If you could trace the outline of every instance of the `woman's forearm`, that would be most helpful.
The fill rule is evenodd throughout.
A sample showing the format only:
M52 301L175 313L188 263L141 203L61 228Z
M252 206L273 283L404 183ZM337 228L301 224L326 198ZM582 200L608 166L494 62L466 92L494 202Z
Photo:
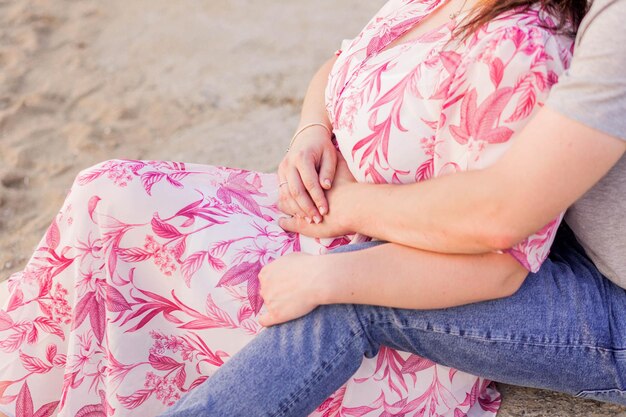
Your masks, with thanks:
M332 126L329 120L325 104L325 91L330 71L337 57L333 57L326 61L318 70L313 77L310 82L302 105L300 122L299 127L310 123L324 123L332 131Z
M345 303L379 305L391 307L415 309L432 309L449 307L505 297L514 293L520 287L528 272L509 255L490 254L472 255L456 255L428 252L391 243L362 250L321 256L319 284L322 289L320 293L322 304Z

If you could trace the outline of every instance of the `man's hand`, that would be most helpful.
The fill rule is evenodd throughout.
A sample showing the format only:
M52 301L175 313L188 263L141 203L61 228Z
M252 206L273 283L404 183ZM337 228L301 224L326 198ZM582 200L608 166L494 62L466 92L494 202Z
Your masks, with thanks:
M293 253L281 257L263 267L259 275L260 287L260 293L263 298L267 312L259 316L259 323L266 327L298 318L307 314L319 305L322 298L322 289L316 277L320 274L321 269L320 260L321 256L317 256L301 253Z
M309 223L306 219L295 216L287 218L281 218L279 221L280 226L286 231L295 232L308 236L320 238L341 236L355 232L350 229L349 223L350 215L348 205L342 197L345 193L346 188L357 182L350 172L346 162L339 152L335 151L337 160L335 179L332 189L326 191L326 199L328 200L329 212L324 217L322 222L318 224L314 223ZM284 212L286 211L285 202L282 198L279 202L279 209Z

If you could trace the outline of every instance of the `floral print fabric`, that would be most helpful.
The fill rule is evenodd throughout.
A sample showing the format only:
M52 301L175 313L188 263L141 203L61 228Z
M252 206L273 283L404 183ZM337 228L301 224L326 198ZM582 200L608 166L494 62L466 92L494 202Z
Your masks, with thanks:
M357 180L375 183L403 183L420 181L460 171L488 167L510 147L514 133L520 130L546 99L549 89L557 80L559 75L569 64L572 43L570 39L554 35L540 25L540 19L551 20L536 10L517 13L512 12L487 25L460 45L451 39L457 22L452 22L410 41L386 48L395 39L424 18L442 2L438 1L390 1L355 40L345 42L331 75L327 90L327 105L339 146ZM528 270L536 271L547 256L559 222L559 218L511 249L510 253Z
M275 175L204 165L157 161L111 160L80 172L65 202L26 267L1 285L7 285L10 296L0 313L0 411L11 417L155 416L206 379L263 328L255 320L264 303L258 292L258 270L273 259L296 250L317 253L366 237L348 236L319 240L284 232L277 224L278 183ZM429 14L441 1L403 1L390 0L354 40L346 42L328 81L327 104L339 146L358 182L408 183L492 164L510 145L511 140L545 98L549 88L568 64L571 42L541 28L538 11L511 14L488 25L460 45L450 40L455 21L408 43L385 49L386 45ZM425 416L476 417L493 416L499 407L499 395L486 380L441 366L414 355L383 348L375 358L365 359L357 374L318 408L312 416ZM538 233L510 250L527 269L536 270L547 253L558 218Z

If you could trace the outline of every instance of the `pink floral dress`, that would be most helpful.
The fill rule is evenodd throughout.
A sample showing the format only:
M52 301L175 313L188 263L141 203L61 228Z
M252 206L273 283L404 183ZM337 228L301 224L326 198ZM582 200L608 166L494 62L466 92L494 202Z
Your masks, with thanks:
M177 400L181 395L199 385L262 329L256 318L264 303L258 294L258 270L271 260L294 251L321 253L332 247L365 238L357 236L318 240L284 232L277 224L277 175L195 164L154 161L112 160L80 172L65 202L24 270L5 281L10 295L0 312L0 411L11 417L155 416ZM358 181L380 183L407 183L490 165L508 149L514 137L545 99L550 87L568 64L572 41L542 28L537 10L507 14L460 44L451 39L455 20L409 42L385 49L388 44L425 17L443 0L406 1L390 0L355 39L345 42L328 82L327 105L340 149ZM407 353L383 348L375 358L365 359L357 374L320 406L312 416L417 416L482 417L495 415L501 399L489 381L441 366ZM547 254L559 218L509 252L530 270L536 270Z

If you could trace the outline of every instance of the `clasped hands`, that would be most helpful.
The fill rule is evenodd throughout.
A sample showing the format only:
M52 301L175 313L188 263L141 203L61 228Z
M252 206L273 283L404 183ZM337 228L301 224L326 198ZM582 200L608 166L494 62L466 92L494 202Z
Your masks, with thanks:
M341 199L345 185L356 182L349 170L345 159L335 148L330 139L318 131L311 131L312 135L302 135L286 155L278 167L279 189L278 208L286 215L278 222L284 230L319 238L340 236L351 233L348 224L349 216Z
M279 220L279 224L284 230L318 238L342 236L353 232L349 225L349 213L343 199L346 187L356 182L342 156L335 148L327 132L320 128L312 128L302 133L281 162L278 169L279 187L279 196L278 207L286 215ZM308 313L324 302L327 292L332 290L328 287L328 271L333 270L330 266L331 256L318 256L301 253L293 253L281 257L266 265L259 274L260 290L267 312L259 316L259 323L265 327L295 319Z

